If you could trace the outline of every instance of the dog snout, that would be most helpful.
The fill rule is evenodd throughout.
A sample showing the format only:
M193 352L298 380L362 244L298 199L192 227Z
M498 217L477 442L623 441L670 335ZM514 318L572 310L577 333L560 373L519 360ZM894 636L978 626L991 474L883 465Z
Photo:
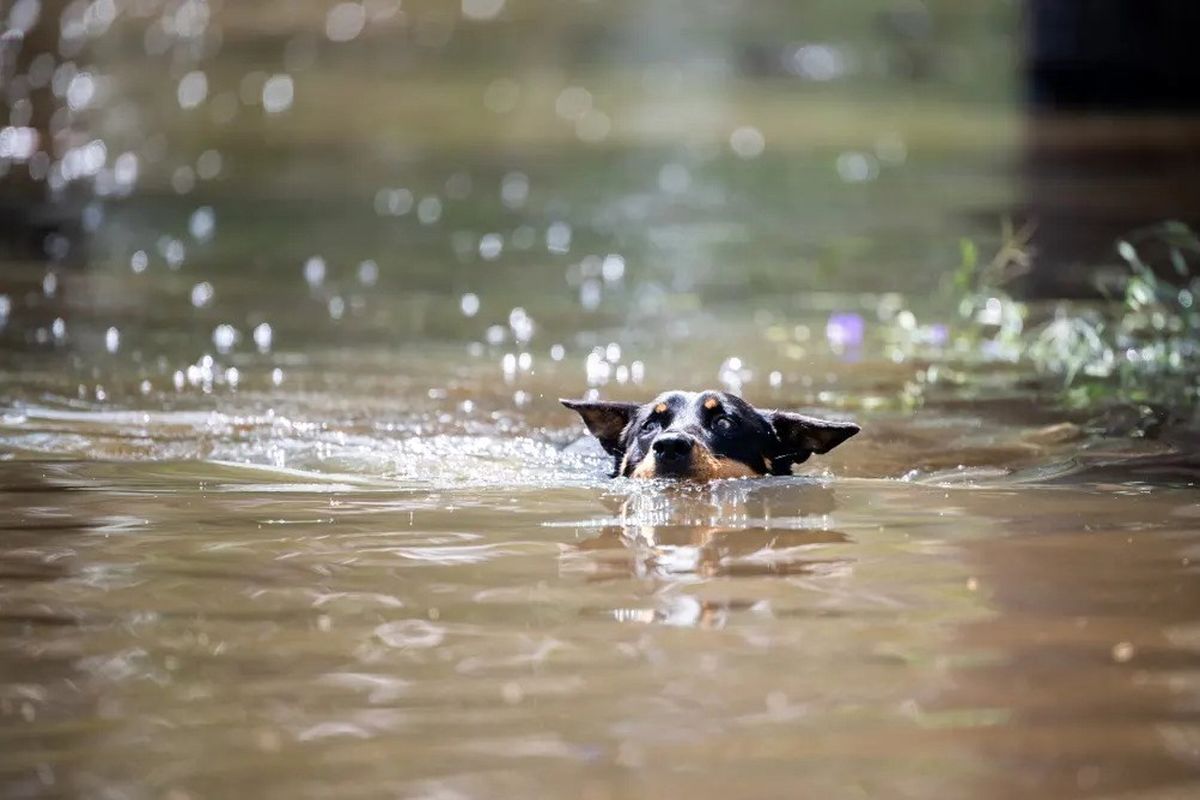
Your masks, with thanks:
M658 437L653 444L653 449L657 461L662 464L676 465L689 461L694 445L694 440L686 434L665 434Z

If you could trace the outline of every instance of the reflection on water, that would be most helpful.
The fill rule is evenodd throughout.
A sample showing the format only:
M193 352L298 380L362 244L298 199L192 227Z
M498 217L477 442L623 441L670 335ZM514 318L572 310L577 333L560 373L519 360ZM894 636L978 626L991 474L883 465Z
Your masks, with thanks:
M404 798L898 796L1191 796L1199 783L1196 444L1149 404L1096 416L1066 409L1001 354L924 353L947 344L946 307L935 295L966 234L985 240L996 227L975 213L1012 202L1018 112L1010 100L1016 19L1012 3L774 3L748 10L724 3L363 2L159 3L68 3L67 62L20 58L32 99L0 133L5 168L72 184L80 225L39 242L51 262L4 261L0 296L0 788L5 797L205 798ZM863 423L863 434L794 477L684 487L606 480L606 461L555 399L591 391L626 400L709 386L742 391L760 407L837 409ZM24 153L46 94L62 106L60 164Z
M834 473L686 487L606 480L602 455L554 436L424 437L325 424L312 440L301 424L255 432L250 414L87 412L26 407L4 419L0 633L6 666L0 709L10 744L0 773L13 796L115 793L125 796L320 796L354 787L363 795L499 797L543 793L616 798L688 791L701 796L772 794L781 786L831 793L1087 796L1134 790L1185 790L1196 776L1194 596L1195 492L1139 482L1136 464L1162 460L1130 448L1120 484L1090 482L1080 441L1036 446L1051 485L1025 467L1024 430L989 422L997 452L949 444L966 469L897 475L894 460L921 461L921 447L866 428L863 450L833 460ZM148 450L84 459L143 438L183 461ZM272 466L268 440L287 454L289 467ZM961 442L962 433L945 424L943 442Z

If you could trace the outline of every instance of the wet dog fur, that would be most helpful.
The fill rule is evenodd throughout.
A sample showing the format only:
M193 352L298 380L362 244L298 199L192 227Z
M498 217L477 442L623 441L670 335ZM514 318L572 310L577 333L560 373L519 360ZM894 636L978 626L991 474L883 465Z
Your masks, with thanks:
M860 431L854 423L826 420L786 411L759 410L735 395L717 391L693 392L671 391L645 404L606 401L562 400L563 405L579 413L589 431L615 460L611 477L686 479L700 481L790 474L793 465L804 462L813 454L824 454Z

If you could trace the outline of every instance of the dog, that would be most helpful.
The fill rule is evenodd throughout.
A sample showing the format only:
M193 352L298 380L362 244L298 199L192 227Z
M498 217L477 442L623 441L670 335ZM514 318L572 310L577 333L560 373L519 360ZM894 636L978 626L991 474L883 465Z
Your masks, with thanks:
M615 460L611 476L642 479L671 478L698 481L791 474L792 466L806 461L812 453L825 454L861 430L855 423L824 420L792 412L758 410L737 396L717 391L691 392L671 391L641 406L635 403L561 399L564 406L580 414L588 430Z

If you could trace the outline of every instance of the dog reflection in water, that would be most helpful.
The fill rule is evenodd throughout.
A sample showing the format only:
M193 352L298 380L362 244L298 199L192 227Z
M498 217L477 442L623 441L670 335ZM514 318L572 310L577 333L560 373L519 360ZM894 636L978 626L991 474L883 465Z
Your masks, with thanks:
M655 582L648 607L607 610L617 619L624 622L722 627L732 612L770 613L769 602L728 597L715 599L702 586L708 578L754 578L771 576L836 580L849 574L853 561L835 552L852 541L845 533L828 528L828 515L836 508L836 494L828 485L797 479L775 482L725 482L698 485L685 483L637 491L625 497L605 500L614 515L563 557L562 569L583 574L588 582L639 579ZM721 584L721 592L738 588L738 584Z

